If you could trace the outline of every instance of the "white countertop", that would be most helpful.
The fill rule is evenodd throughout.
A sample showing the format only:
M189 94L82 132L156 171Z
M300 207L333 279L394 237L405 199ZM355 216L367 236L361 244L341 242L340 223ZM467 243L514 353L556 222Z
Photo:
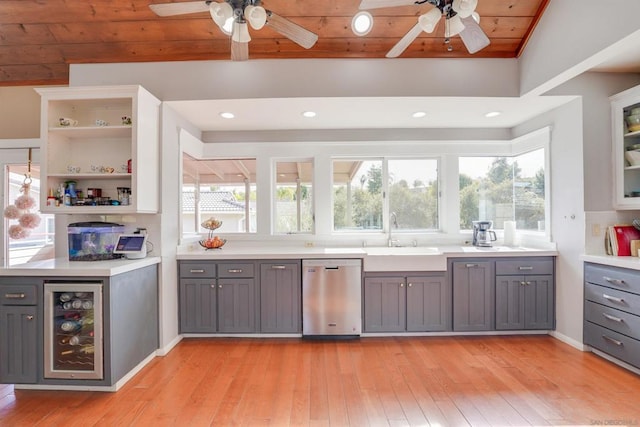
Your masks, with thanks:
M447 257L492 257L537 256L555 256L559 253L554 249L542 249L519 247L496 246L489 248L466 246L395 247L317 247L264 245L256 246L227 244L223 248L207 250L197 245L188 245L179 247L177 253L177 260L256 259L290 259L313 258L362 258L366 256L399 256L434 255L443 255Z
M81 276L98 277L109 277L159 263L161 262L161 257L146 257L146 258L134 260L124 259L101 261L70 261L66 258L58 258L33 262L10 267L0 268L0 276L68 276L77 277Z
M582 255L583 261L607 265L632 269L636 270L640 270L640 258L636 257L628 256L597 255Z

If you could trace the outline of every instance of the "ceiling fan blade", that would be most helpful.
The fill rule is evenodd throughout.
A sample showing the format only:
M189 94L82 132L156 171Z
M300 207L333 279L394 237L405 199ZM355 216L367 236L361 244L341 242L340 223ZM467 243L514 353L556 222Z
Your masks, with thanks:
M150 4L149 6L151 10L159 16L171 16L185 14L204 12L209 11L209 4L205 0L196 1L175 3L170 3Z
M417 4L416 0L362 0L359 6L359 10L363 10L381 8L403 6L405 6Z
M282 17L271 11L267 11L267 20L266 25L270 26L272 29L286 37L306 49L310 49L318 41L318 35L298 25L287 19Z
M419 36L422 31L419 23L417 23L401 38L386 55L387 58L393 58L397 57L402 54L409 45Z
M249 42L240 42L232 40L231 45L231 61L243 61L248 60L249 56L248 47Z
M462 40L470 54L474 54L489 45L490 41L489 39L475 20L471 16L461 19L465 27L459 34Z

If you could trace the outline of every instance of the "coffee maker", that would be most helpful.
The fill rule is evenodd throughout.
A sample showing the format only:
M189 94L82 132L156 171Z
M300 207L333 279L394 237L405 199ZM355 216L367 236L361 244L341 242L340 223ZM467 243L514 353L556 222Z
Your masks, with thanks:
M493 241L496 241L496 236L495 232L491 230L492 225L492 221L473 221L473 240L472 242L474 246L485 247L491 247Z

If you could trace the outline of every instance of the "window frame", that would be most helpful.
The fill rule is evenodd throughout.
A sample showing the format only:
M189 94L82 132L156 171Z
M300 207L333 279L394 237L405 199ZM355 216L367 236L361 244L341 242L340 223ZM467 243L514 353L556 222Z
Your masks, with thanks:
M272 213L271 218L271 234L275 236L292 235L305 235L310 236L315 235L316 231L315 216L315 168L315 160L313 157L301 158L293 158L279 157L277 158L271 158L271 176L272 176L270 188L271 192ZM298 231L288 232L277 231L276 223L278 215L277 209L278 173L278 163L311 163L311 178L310 182L312 194L311 195L311 219L312 223L311 230L307 231L301 231L300 228L302 219L301 218L300 203L297 203L296 209L297 211L297 227Z

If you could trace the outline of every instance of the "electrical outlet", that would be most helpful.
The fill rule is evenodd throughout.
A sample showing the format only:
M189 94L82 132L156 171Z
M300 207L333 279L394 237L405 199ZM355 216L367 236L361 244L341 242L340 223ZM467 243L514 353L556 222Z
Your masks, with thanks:
M592 227L592 236L595 237L599 237L601 233L601 229L600 224L593 224Z
M314 242L305 242L305 247L314 247L314 245L315 247Z

